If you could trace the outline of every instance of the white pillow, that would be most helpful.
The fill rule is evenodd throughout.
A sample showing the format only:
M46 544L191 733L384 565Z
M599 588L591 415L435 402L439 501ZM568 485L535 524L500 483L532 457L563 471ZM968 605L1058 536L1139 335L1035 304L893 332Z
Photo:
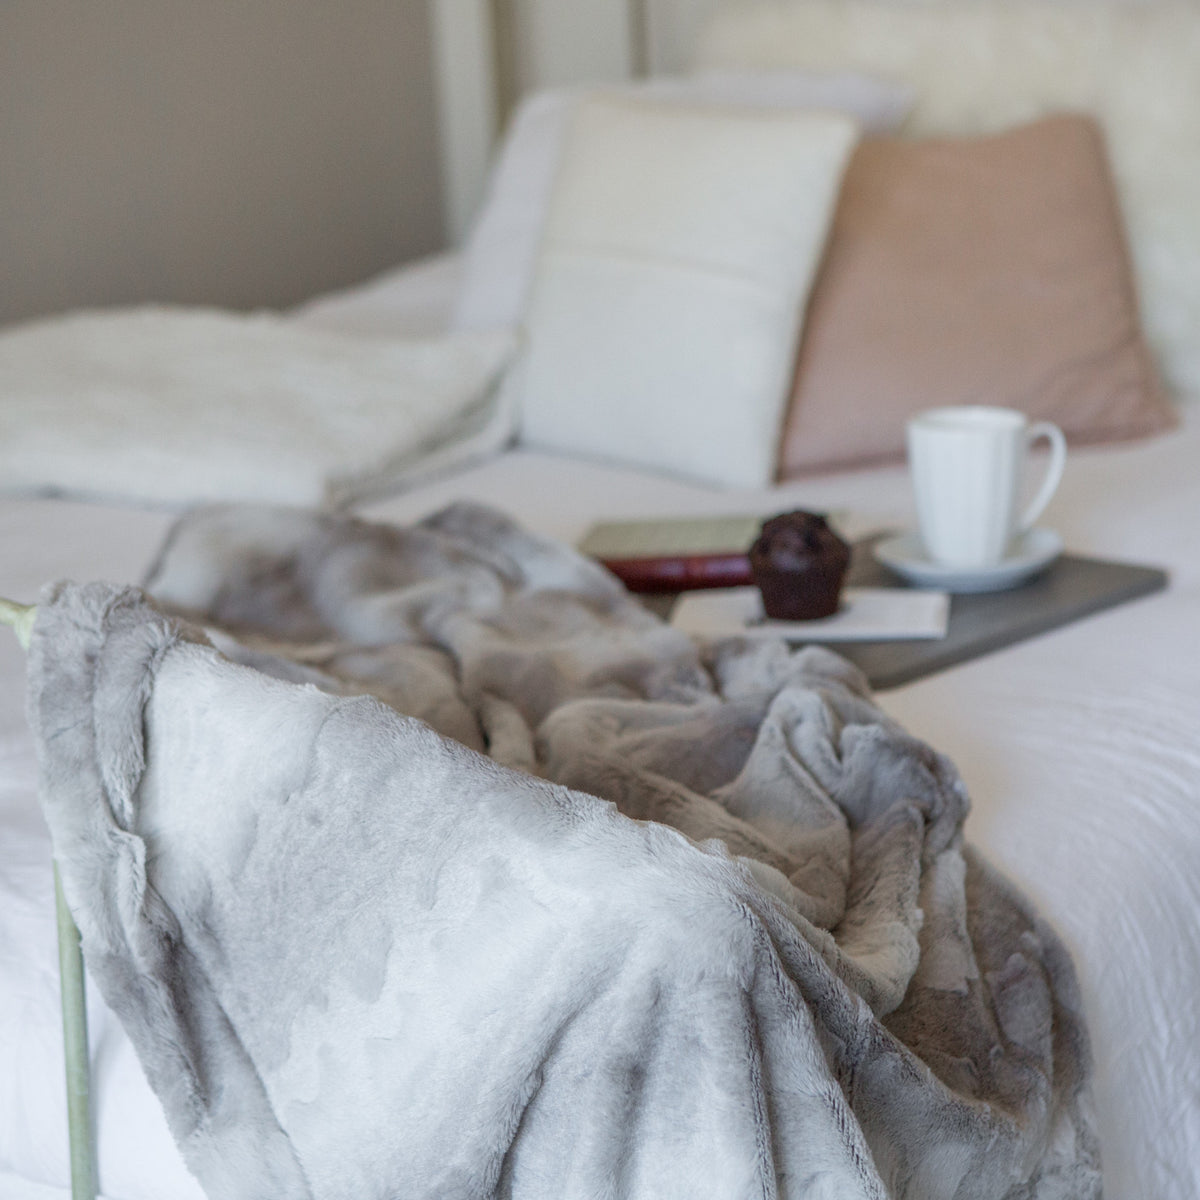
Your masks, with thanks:
M664 77L632 84L542 91L524 100L515 113L489 181L487 196L465 245L463 280L451 324L454 329L492 329L515 325L524 318L541 234L568 124L577 107L589 97L645 97L682 102L744 105L757 108L814 109L848 113L871 133L897 130L914 103L912 88L854 72L781 71L710 71L694 77Z
M513 420L500 406L496 384L515 347L512 334L463 334L418 342L362 337L303 327L271 314L244 315L199 309L147 308L77 313L23 325L0 333L0 490L21 493L78 494L170 506L223 499L305 505L347 503L491 450L512 436Z
M527 344L506 385L514 391L524 441L547 448L614 460L736 487L759 488L771 482L802 312L824 244L844 167L858 135L857 123L843 115L690 106L636 100L591 99L577 110L554 189L527 322Z

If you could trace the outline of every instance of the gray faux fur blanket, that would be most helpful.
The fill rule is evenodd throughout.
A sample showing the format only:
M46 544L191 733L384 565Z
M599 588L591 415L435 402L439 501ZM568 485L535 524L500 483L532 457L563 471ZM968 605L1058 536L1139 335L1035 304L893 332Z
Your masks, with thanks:
M1071 966L1060 944L1017 894L962 845L966 795L951 764L881 714L854 668L825 651L729 642L704 650L648 614L597 566L476 506L455 506L408 530L279 509L208 509L178 524L148 584L160 603L207 626L221 653L196 628L163 615L136 590L58 585L43 596L30 655L30 703L45 810L92 974L127 1027L189 1164L212 1198L824 1198L1079 1198L1099 1196L1097 1153L1087 1114L1087 1051Z

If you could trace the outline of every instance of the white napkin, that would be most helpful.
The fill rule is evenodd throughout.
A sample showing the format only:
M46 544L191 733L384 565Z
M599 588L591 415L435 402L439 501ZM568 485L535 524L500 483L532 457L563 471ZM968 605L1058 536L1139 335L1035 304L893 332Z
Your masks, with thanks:
M709 638L727 636L774 637L810 641L854 641L936 639L946 637L950 605L948 593L900 588L845 588L839 612L821 620L799 621L772 620L765 618L758 588L744 587L685 592L673 609L670 624L694 636Z

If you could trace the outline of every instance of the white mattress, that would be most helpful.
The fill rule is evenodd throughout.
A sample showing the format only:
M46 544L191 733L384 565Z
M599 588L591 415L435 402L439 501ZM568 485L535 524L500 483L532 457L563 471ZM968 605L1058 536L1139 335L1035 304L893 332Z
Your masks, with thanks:
M883 695L884 708L958 762L974 799L967 835L1032 896L1074 951L1094 1043L1097 1106L1109 1200L1184 1200L1200 1193L1200 739L1200 543L1193 521L1200 508L1200 406L1191 407L1180 432L1148 444L1075 453L1045 522L1062 532L1070 550L1164 565L1173 573L1167 591ZM0 993L0 1199L62 1198L68 1180L49 842L34 800L34 770L23 718L22 656L11 638L0 638ZM367 510L369 516L405 521L464 496L497 504L534 529L573 540L597 517L675 513L777 511L791 505L845 507L907 524L912 512L903 470L850 474L760 494L719 493L639 473L518 451ZM0 502L0 594L30 600L44 581L65 576L137 581L171 522L165 514L52 501ZM182 1165L127 1041L93 989L89 999L98 1112L99 1170L105 1196L172 1200L201 1194Z

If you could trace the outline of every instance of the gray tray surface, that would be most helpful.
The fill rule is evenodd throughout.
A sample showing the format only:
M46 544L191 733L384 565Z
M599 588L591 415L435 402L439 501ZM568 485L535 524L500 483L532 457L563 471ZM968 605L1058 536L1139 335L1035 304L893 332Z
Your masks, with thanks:
M835 650L862 668L875 691L891 689L1047 632L1087 616L1161 590L1169 582L1165 571L1152 567L1065 554L1040 575L1018 587L1002 592L952 596L947 637L934 641L894 641L839 644ZM890 587L906 586L872 557L872 538L856 545L846 583L857 586ZM660 615L667 616L676 596L645 596L640 599Z

